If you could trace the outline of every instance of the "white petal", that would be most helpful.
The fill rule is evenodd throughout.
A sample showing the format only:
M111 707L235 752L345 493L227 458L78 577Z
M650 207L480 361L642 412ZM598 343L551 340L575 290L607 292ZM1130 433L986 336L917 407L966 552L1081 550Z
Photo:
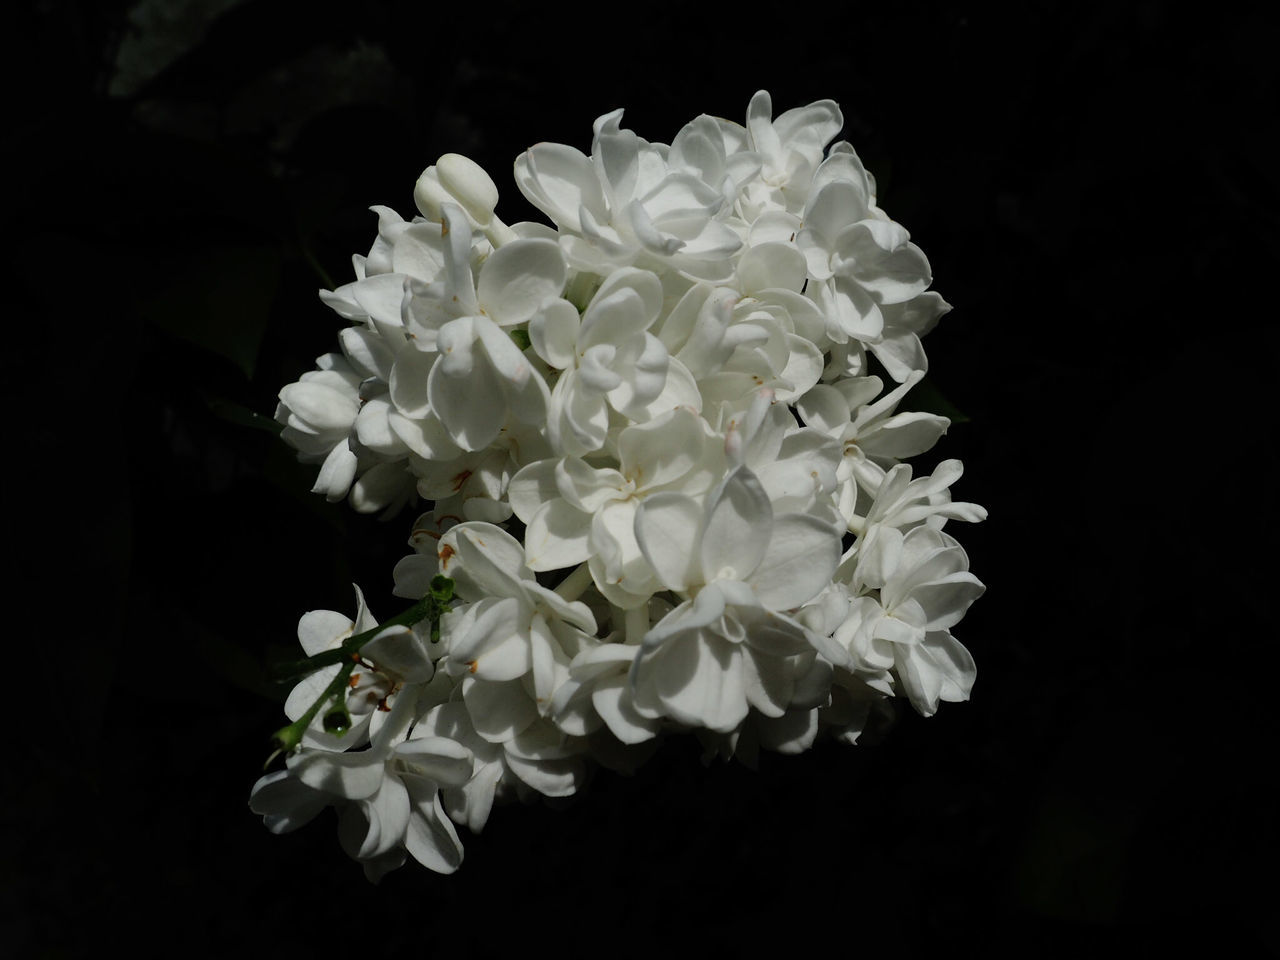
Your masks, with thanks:
M788 660L760 653L754 646L747 646L742 655L744 682L744 694L749 704L766 717L779 717L784 714L794 692L794 682Z
M338 443L326 457L322 464L312 489L313 493L323 494L331 502L337 502L346 496L354 479L358 466L358 459L350 447L349 442L344 440Z
M517 185L522 193L533 205L546 214L558 225L574 231L581 231L578 210L583 206L603 218L606 208L595 170L589 158L574 148L560 144L539 143L517 158L514 171Z
M508 755L507 762L512 772L524 783L545 796L560 797L573 795L585 779L586 769L582 759L576 757L552 760L534 760Z
M826 362L821 350L809 340L794 334L786 334L785 340L789 350L789 354L786 364L778 373L779 379L791 383L790 388L776 387L775 392L778 400L789 403L819 382Z
M684 589L692 583L695 576L695 547L699 535L703 512L697 501L681 493L656 493L644 501L636 511L635 524L635 538L644 556L663 585L671 589Z
M425 417L430 411L430 403L428 395L428 377L437 360L437 354L410 349L404 351L397 357L390 374L389 385L390 396L397 409L406 417L413 419Z
M309 822L330 803L330 798L301 783L286 770L279 770L260 778L253 787L249 804L252 811L263 816L265 824L273 834L282 834L295 830Z
M394 411L389 414L388 419L391 428L410 451L423 459L431 461L448 461L458 458L463 452L453 441L444 426L434 414L428 414L420 418L410 418Z
M525 535L526 561L529 568L534 571L553 570L576 565L585 561L589 555L588 538L592 515L584 513L560 497L542 505L529 520Z
M836 239L845 229L867 217L866 196L858 185L846 180L834 180L823 185L810 194L805 216L805 228L815 234L824 251L830 252Z
M522 681L490 682L468 677L463 680L463 699L473 725L480 736L492 743L502 743L511 739L538 719L537 707L525 691Z
M659 720L647 718L638 713L632 704L629 684L626 673L619 673L613 676L604 678L596 683L591 695L592 705L616 738L626 744L640 743L654 738L662 725Z
M702 396L696 380L685 365L672 356L668 363L666 379L661 393L645 407L644 411L633 411L632 418L638 421L654 418L682 406L697 413L702 411Z
M704 424L699 416L687 408L678 408L645 423L632 425L619 433L617 444L619 464L623 475L639 489L653 489L676 482L690 473L702 458L705 439Z
M819 711L815 709L791 709L778 718L760 717L756 722L757 731L760 737L761 745L770 750L786 755L795 755L805 752L814 744L819 728Z
M305 752L289 759L289 772L304 784L325 793L350 799L362 799L370 797L380 789L385 777L385 760L372 749L353 753Z
M355 423L356 436L360 444L373 453L386 457L401 457L407 454L408 448L391 427L388 416L394 409L387 400L380 398L373 398L366 401L361 408Z
M392 778L386 778L378 791L361 805L365 815L369 820L369 830L357 856L362 860L373 860L391 852L402 842L409 823L411 807L407 790L401 782Z
M825 433L840 438L845 428L851 423L851 413L849 405L839 390L830 385L821 384L812 388L799 399L795 406L806 424L821 430Z
M339 337L344 353L359 373L366 377L376 377L385 381L389 378L395 355L391 347L381 337L369 330L356 327L349 327L339 331Z
M805 106L786 110L773 121L773 125L781 141L803 149L820 151L840 130L844 123L842 114L837 103L829 99L813 102Z
M323 610L307 611L300 619L297 630L298 638L308 657L340 646L343 641L352 635L354 624L352 620L335 611Z
M300 419L309 427L317 431L347 431L354 422L359 408L358 398L312 380L289 384L279 392L279 399Z
M602 394L592 390L583 383L578 370L568 370L561 376L551 394L548 430L550 438L557 448L569 455L582 455L598 449L603 445L608 435L609 409Z
M413 630L404 626L392 626L380 632L361 648L362 655L375 664L382 672L391 674L408 683L424 683L430 680L434 673L434 667L425 643Z
M756 476L745 467L739 467L730 474L708 502L706 526L701 538L700 560L703 583L718 579L746 581L751 576L765 555L773 522L772 508L768 497Z
M793 243L761 243L745 252L736 268L744 294L771 288L784 289L798 292L805 279L805 263L804 256Z
M501 528L489 523L470 521L452 527L442 535L437 552L441 560L441 573L456 580L458 590L463 597L476 600L489 596L518 596L522 593L521 581L534 579L532 573L525 567L523 549L519 542Z
M624 287L602 298L597 296L585 312L578 336L578 348L581 353L596 345L618 346L631 337L639 337L653 321L653 315L647 314L645 303L640 294L630 287Z
M566 277L566 266L558 242L541 239L521 239L504 244L487 259L479 275L477 295L481 308L500 326L511 326L527 321L552 300L558 297L563 289Z
M530 319L528 330L531 344L540 357L553 367L562 369L572 366L575 361L575 348L580 322L580 318L576 308L566 300L556 299Z
M356 480L352 487L350 498L351 505L359 513L375 513L388 509L398 509L413 489L413 480L404 461L376 464Z
M516 515L526 524L543 504L560 495L557 486L556 479L558 460L548 459L532 463L520 469L511 479L508 489L508 499Z
M473 757L471 751L453 739L437 736L425 736L406 741L398 745L392 752L392 762L396 772L401 777L421 780L447 787L461 786L471 778L473 771Z
M463 847L452 822L445 813L439 794L433 791L429 800L425 798L414 805L404 839L405 848L418 862L437 873L448 874L457 870L463 859Z
M437 279L445 263L445 244L439 223L413 223L398 237L392 251L392 272L400 274L405 274L429 283Z
M740 646L698 631L689 631L667 641L650 663L641 663L639 677L649 674L646 679L637 679L637 684L651 683L667 714L679 722L723 732L733 730L746 717L748 710L742 667L742 650Z
M607 395L609 403L626 417L642 416L646 406L661 394L665 384L669 361L669 356L665 347L659 339L646 332L643 336L643 348L639 356L631 361L630 377L625 379Z
M605 503L623 496L626 481L620 471L610 468L596 469L578 457L566 457L557 464L555 473L557 490L563 498L575 508L588 514L593 514Z
M897 459L907 459L929 450L950 426L949 418L922 412L910 412L896 415L883 422L877 430L859 444L869 456Z
M526 674L531 666L527 618L519 601L514 598L495 599L487 597L476 604L477 615L468 621L468 628L464 634L454 633L450 647L450 662L482 680L493 681L513 680Z
M881 335L884 323L883 316L877 303L863 287L846 277L835 277L829 288L830 294L829 307L839 327L847 336L860 341L873 341Z
M829 584L839 562L841 546L840 536L827 524L804 514L788 514L774 518L767 550L751 578L751 582L762 605L769 609L784 610L795 608L808 601Z
M915 587L910 596L924 608L928 616L926 628L931 631L948 629L960 622L969 606L985 592L985 586L972 573L960 572L943 579Z
M899 329L895 329L890 318L886 314L886 325L884 337L881 341L871 344L872 351L888 372L897 382L904 382L912 373L928 371L928 363L922 343L916 334Z
M500 379L490 365L482 360L453 367L443 358L432 367L428 380L428 393L430 404L454 441L465 450L481 450L495 439L507 417L507 406ZM464 318L447 324L441 331L440 342L443 353L453 350L460 354L464 348L473 355L470 342L454 341L445 333L472 318Z
M876 295L881 302L892 304L905 302L924 292L932 280L928 260L919 248L908 240L906 232L900 225L887 221L868 219L859 222L846 229L836 241L837 272L849 272L862 286Z

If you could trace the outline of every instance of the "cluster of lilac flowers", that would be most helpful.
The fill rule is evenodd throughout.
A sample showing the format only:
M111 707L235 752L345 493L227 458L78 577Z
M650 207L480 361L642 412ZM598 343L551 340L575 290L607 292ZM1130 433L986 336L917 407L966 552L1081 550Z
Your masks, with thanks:
M836 103L823 100L773 116L768 93L753 96L744 125L704 115L683 126L670 145L647 141L621 126L622 110L598 118L590 151L541 142L516 158L516 186L553 224L501 222L495 183L470 159L446 154L418 180L412 221L378 206L378 236L367 256L354 257L355 281L320 295L346 322L339 347L279 394L283 437L319 469L314 490L363 512L391 515L422 499L431 505L413 524L409 553L394 569L395 595L418 601L446 581L454 593L447 613L380 629L358 593L355 620L329 610L306 613L297 632L309 657L366 638L345 669L332 661L300 682L285 708L305 729L283 768L257 782L250 803L274 832L293 830L330 805L339 809L341 843L373 879L411 858L440 873L457 869L463 854L455 823L479 832L496 800L574 794L594 763L629 770L670 732L694 732L709 754L751 760L759 749L799 754L822 736L856 742L876 702L903 696L922 715L969 696L976 668L951 631L983 589L946 521L982 521L983 507L951 499L962 465L951 459L919 478L905 460L929 450L950 424L943 416L897 409L928 368L921 339L951 307L933 291L927 257L876 203L875 183L848 142L832 142L844 123ZM348 720L337 733L314 706L329 697Z

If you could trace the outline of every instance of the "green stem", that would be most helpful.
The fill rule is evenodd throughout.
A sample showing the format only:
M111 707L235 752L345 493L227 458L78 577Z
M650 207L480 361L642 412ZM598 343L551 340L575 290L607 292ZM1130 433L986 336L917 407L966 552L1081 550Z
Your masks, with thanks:
M306 659L285 664L272 672L277 680L308 675L325 666L338 663L343 665L322 693L305 713L295 721L275 732L271 738L276 748L267 761L267 767L279 754L291 752L297 748L310 724L325 703L343 697L351 672L360 659L359 650L382 631L395 626L410 626L424 619L431 620L433 640L438 630L439 619L448 609L453 596L453 580L437 575L432 581L429 594L403 612L375 627L347 639L339 647L319 653Z
M390 627L402 625L409 626L427 617L432 611L437 602L430 594L402 613L368 630L347 639L340 646L303 659L280 664L271 671L273 680L283 681L308 675L325 666L352 660L352 655L356 653L376 635Z

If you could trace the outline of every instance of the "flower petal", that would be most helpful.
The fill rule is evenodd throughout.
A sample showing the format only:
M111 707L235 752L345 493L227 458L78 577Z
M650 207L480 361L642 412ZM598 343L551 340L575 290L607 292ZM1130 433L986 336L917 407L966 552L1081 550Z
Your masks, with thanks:
M709 498L706 513L706 527L701 537L700 560L703 583L718 579L747 581L765 555L773 522L772 508L768 497L756 476L747 467L737 467Z
M425 867L441 874L451 874L461 865L463 858L463 847L452 822L446 814L438 792L433 791L429 799L425 798L414 804L404 838L405 847L410 855Z
M762 605L773 610L793 609L810 600L829 584L839 562L841 547L841 537L826 523L805 514L788 514L774 518L767 548L750 581Z
M670 589L683 590L695 579L695 550L703 513L698 503L690 497L675 492L662 492L647 498L637 509L635 519L635 537L641 551L662 584Z
M559 296L564 287L567 268L558 243L545 239L519 239L505 244L488 257L479 275L477 293L480 306L493 321L504 327L526 322L551 301Z

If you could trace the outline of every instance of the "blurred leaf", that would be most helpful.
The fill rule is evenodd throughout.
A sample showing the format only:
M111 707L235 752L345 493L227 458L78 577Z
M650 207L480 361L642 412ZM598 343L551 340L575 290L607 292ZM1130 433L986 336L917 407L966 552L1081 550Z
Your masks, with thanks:
M253 375L264 330L268 321L281 270L281 258L278 249L268 244L217 246L196 251L176 264L162 265L150 274L154 282L139 293L136 308L142 317L168 333L231 361L250 379Z
M954 406L942 393L930 377L926 376L909 392L906 406L912 410L945 416L953 423L970 423L970 417Z
M283 429L283 424L245 406L223 398L213 397L205 397L206 405L213 414L224 420L247 428L261 430L278 436Z
M274 700L279 700L279 687L268 681L261 660L234 641L203 625L191 624L191 639L197 656L225 680L237 688Z

